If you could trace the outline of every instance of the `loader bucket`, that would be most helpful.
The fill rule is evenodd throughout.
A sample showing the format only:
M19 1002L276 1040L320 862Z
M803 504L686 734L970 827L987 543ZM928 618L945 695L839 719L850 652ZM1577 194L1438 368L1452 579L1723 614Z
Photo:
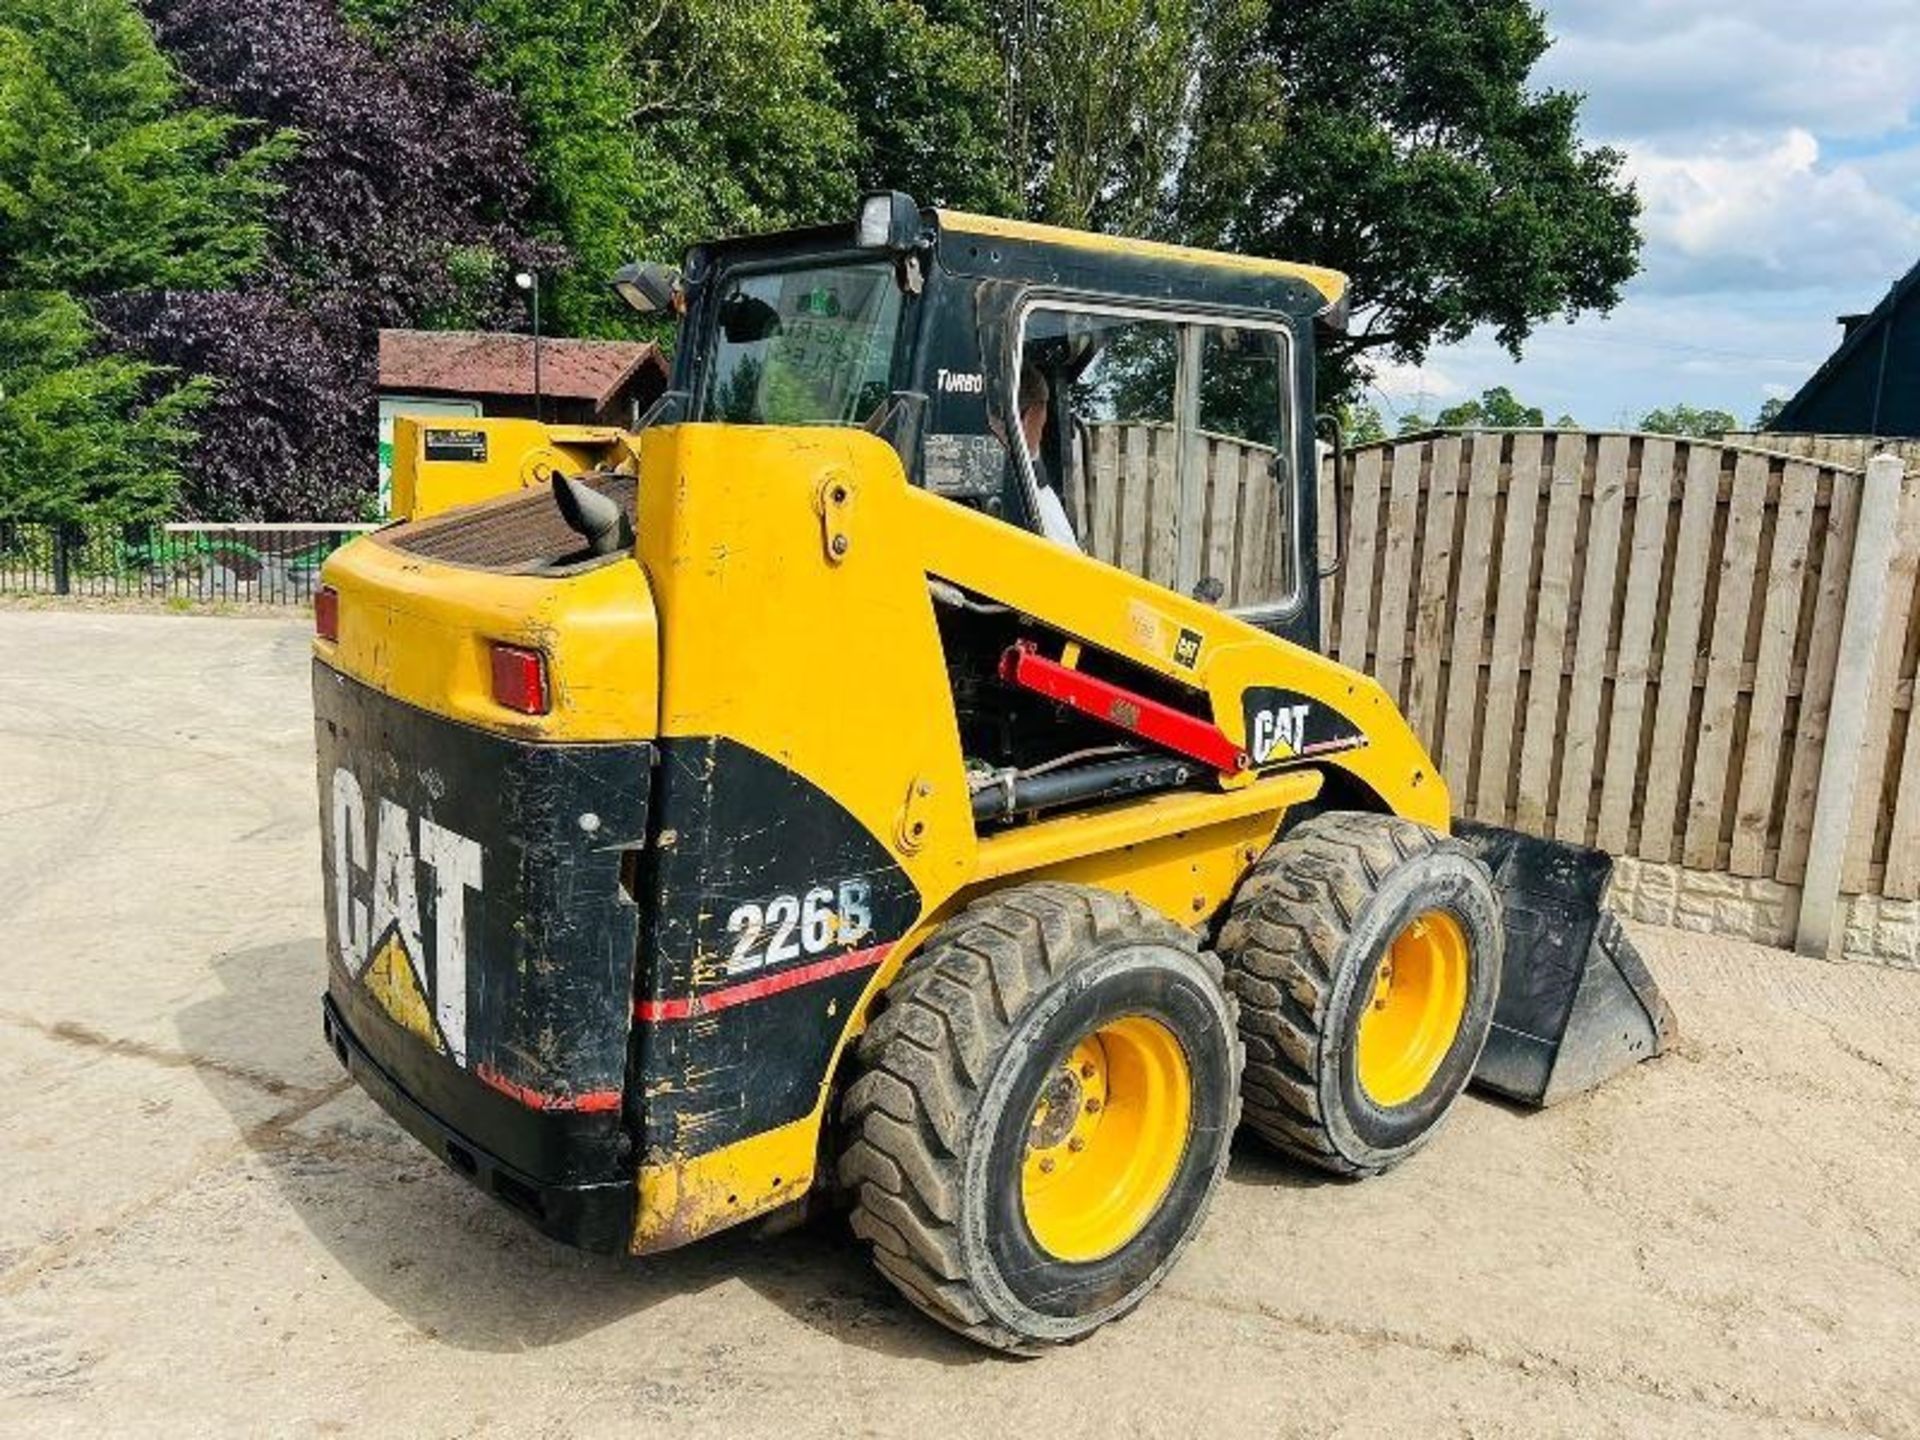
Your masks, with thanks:
M1604 903L1614 861L1606 852L1528 836L1506 829L1457 819L1452 830L1489 868L1502 901L1505 935L1502 982L1492 1028L1473 1078L1478 1085L1523 1103L1543 1107L1591 1089L1618 1072L1669 1049L1677 1032L1673 1015L1631 940Z

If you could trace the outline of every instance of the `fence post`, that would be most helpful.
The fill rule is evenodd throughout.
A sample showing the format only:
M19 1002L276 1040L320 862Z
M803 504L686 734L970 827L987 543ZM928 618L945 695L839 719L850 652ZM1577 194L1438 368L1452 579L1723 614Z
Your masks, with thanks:
M70 560L68 548L70 528L68 522L58 521L53 525L52 542L53 582L55 595L64 596L70 594Z
M1842 620L1828 724L1822 754L1795 936L1795 950L1804 955L1827 956L1831 951L1866 718L1903 489L1904 466L1896 456L1884 455L1871 458L1866 468Z

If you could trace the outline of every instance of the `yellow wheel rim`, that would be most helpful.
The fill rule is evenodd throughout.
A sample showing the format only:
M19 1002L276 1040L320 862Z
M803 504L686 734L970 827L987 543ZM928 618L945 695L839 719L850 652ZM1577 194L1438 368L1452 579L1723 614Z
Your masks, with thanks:
M1084 1263L1115 1253L1141 1232L1169 1191L1187 1147L1192 1104L1192 1078L1185 1054L1171 1031L1155 1019L1130 1015L1083 1037L1047 1080L1029 1122L1021 1201L1028 1225L1039 1247L1063 1262Z
M1386 1108L1402 1105L1420 1096L1434 1076L1457 1036L1466 1007L1471 963L1469 947L1457 920L1442 911L1430 911L1415 919L1395 938L1380 963L1371 997L1358 1025L1357 1070L1361 1089L1374 1104Z

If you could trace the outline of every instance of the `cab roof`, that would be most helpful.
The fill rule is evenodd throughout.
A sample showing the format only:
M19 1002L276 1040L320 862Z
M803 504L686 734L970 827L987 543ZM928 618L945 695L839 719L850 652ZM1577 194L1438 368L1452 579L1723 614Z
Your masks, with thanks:
M1124 257L1184 265L1232 270L1251 276L1302 281L1321 294L1330 306L1338 304L1348 292L1348 277L1339 271L1312 265L1101 233L937 208L932 213L942 234L1009 239L1081 253L1089 257Z
M1094 268L1115 267L1133 272L1136 284L1142 271L1184 271L1189 280L1228 284L1245 295L1262 295L1258 303L1273 304L1276 294L1292 294L1278 303L1288 310L1306 309L1343 325L1350 280L1344 273L1320 266L1094 232L935 207L918 208L907 195L872 191L867 199L888 196L940 236L957 241L1004 241L1026 252L1027 263L1050 254ZM695 246L689 255L689 272L701 269L706 261L734 257L757 261L775 259L786 254L819 250L845 251L856 247L857 223L850 221L714 240ZM1163 273L1154 277L1157 288L1173 278ZM996 253L992 269L1005 275ZM1303 307L1309 296L1319 301Z

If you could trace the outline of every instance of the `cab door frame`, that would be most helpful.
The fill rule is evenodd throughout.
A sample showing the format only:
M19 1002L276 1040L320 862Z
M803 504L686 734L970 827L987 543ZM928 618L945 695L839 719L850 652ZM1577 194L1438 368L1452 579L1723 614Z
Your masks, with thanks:
M1253 329L1281 334L1283 374L1277 390L1282 404L1283 453L1287 460L1287 493L1281 501L1291 552L1285 559L1293 593L1280 600L1226 611L1245 622L1311 648L1321 648L1316 532L1317 481L1312 410L1311 333L1304 336L1298 318L1274 311L1156 301L1138 296L1090 290L1035 286L1023 291L1008 324L1000 379L1006 415L1017 417L1017 396L1029 317L1038 310L1166 322L1175 328L1179 348L1173 424L1178 438L1181 510L1186 512L1195 476L1191 455L1200 436L1198 421L1201 346L1207 326ZM1009 425L1009 443L1015 445L1028 513L1037 515L1038 483L1024 440L1014 440L1018 425ZM1179 591L1178 576L1197 569L1202 537L1176 536L1176 551L1180 556L1174 588Z

